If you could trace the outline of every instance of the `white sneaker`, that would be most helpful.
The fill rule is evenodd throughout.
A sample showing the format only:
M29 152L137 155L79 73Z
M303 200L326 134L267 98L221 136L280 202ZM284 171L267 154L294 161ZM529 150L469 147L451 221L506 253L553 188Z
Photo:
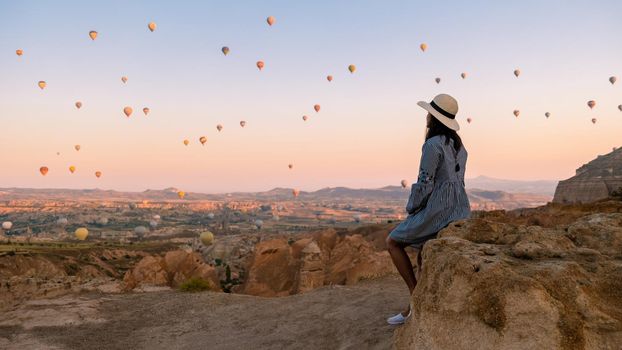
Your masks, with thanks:
M404 324L407 319L410 318L410 317L412 313L412 309L410 309L408 314L407 316L403 316L401 312L387 319L388 324L393 325L397 325Z

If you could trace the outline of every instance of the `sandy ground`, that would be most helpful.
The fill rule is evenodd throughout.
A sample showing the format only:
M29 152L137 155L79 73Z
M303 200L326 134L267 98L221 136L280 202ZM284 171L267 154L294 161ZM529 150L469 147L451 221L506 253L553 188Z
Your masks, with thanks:
M187 293L172 291L126 294L90 294L29 302L13 310L5 310L0 320L0 349L267 349L391 349L394 328L386 324L385 319L402 309L409 301L406 287L397 275L380 279L365 281L353 286L328 286L304 294L278 298L267 298L211 292Z

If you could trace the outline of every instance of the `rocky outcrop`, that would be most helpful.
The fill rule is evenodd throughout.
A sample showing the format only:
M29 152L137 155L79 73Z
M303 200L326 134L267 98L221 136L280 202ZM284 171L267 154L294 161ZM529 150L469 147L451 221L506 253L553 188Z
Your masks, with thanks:
M564 228L549 228L538 226L519 226L477 218L453 223L439 234L440 238L427 243L423 251L423 272L412 298L414 317L395 332L397 349L618 349L622 341L622 213L597 213L583 217Z
M595 159L577 169L575 176L559 182L554 195L553 201L559 203L585 203L609 197L622 188L622 148L618 148L607 154L599 156Z
M217 272L215 268L205 263L201 255L195 252L187 252L183 250L168 251L163 257L159 256L146 256L141 260L130 270L126 272L123 281L125 289L129 290L152 286L166 286L176 288L186 281L192 278L200 278L210 282L210 290L220 290L220 285Z
M323 285L339 284L344 285L354 284L361 280L383 276L396 272L384 245L384 240L389 231L387 225L372 226L347 234L340 234L331 229L319 232L309 237L290 242L283 238L278 238L260 242L256 247L247 267L248 275L240 292L247 294L262 296L283 296L305 292Z

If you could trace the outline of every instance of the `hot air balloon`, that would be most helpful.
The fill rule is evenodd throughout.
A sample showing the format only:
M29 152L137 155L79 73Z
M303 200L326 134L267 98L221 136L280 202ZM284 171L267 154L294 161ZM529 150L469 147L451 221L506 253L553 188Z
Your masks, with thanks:
M97 38L98 32L96 31L90 31L89 33L89 37L93 40L95 40Z
M207 139L205 136L201 136L199 140L202 145L204 145L206 143Z
M123 83L127 83L128 79L126 76L122 76L121 79Z
M467 123L469 123L469 125L472 121L472 119L471 118L467 118Z
M202 244L206 246L208 246L212 244L214 239L214 236L212 232L208 231L203 231L205 232L200 233L199 237Z
M184 199L184 198L186 194L184 191L178 191L177 194L179 198L180 199Z
M156 28L156 23L154 22L150 22L148 25L148 29L152 32L154 32Z
M468 74L464 72L462 73L461 74L461 78L464 79L465 79L467 75Z
M220 124L219 123L216 127L219 132L223 129L223 126Z
M257 61L256 65L260 71L264 68L264 62L260 60L261 61Z
M405 188L408 186L408 181L406 179L402 179L404 180L401 180L401 185L404 189Z
M422 52L425 52L427 49L427 45L426 43L422 43L421 45L420 43L420 48Z
M289 163L291 164L288 164L288 168L291 169L293 169L293 164Z
M513 72L516 77L520 77L519 76L521 73L522 72L518 69L515 69L514 72Z
M224 47L223 46L221 50L225 56L226 55L229 53L230 49L226 46L225 46Z
M348 71L349 69L350 73L354 73L356 70L356 66L352 64L348 66Z
M314 110L317 112L319 112L321 107L319 104L315 104L317 105L314 105Z
M185 146L189 146L188 145L190 141L186 139L184 141L183 139L183 143Z
M44 166L40 167L40 173L44 176L48 173L49 169L47 168L49 167Z
M131 107L127 106L125 107L124 107L123 111L125 115L129 118L133 112L133 109Z
M74 148L77 152L78 151L81 149L81 146L79 145L75 145Z
M133 203L129 203L129 208L133 210L137 208L137 204L132 202Z
M262 230L261 229L263 225L263 221L259 219L256 219L254 223L258 230Z
M442 78L437 77L436 79L435 77L435 81L438 85L440 83L441 79Z
M147 116L149 114L150 110L148 107L144 107L143 110L144 115Z
M108 218L104 217L99 218L96 222L98 224L103 226L107 225L109 221Z
M47 85L45 81L39 81L38 84L38 86L41 87L39 88L43 90L46 86Z
M80 240L84 240L87 238L88 234L89 233L87 228L83 227L79 227L81 228L76 229L74 235L75 233L75 237Z
M621 112L622 110L622 104L620 105L618 105L618 108Z
M149 223L150 227L154 228L154 229L158 226L158 222L155 220L151 220Z
M207 215L208 219L212 220L213 218L214 220L215 215L212 213L208 213Z
M597 118L592 118L591 121L594 125L597 121Z
M613 76L612 75L609 79L609 81L612 85L615 84L616 80L617 82L617 77Z
M588 107L591 109L593 109L595 107L596 103L594 100L591 100L587 102Z
M82 106L82 102L78 101L74 103L76 104L75 105L77 109L80 109Z
M157 214L156 214L151 217L155 220L160 220L161 218L161 216Z
M520 111L518 110L514 110L513 113L516 117L518 117L520 113Z
M246 121L242 121L244 120L240 121L240 125L241 127L245 127L246 123Z
M550 112L546 112L545 115L546 118L549 118L550 116Z
M59 226L64 226L68 224L68 219L63 217L57 219L56 224Z
M294 197L298 197L300 192L298 189L294 189L293 188L292 193Z
M21 49L17 49L16 51L16 55L21 56L23 55L23 50Z
M72 166L69 167L69 171L72 173L74 173L76 169L76 167L72 165Z
M96 177L99 178L101 177L102 173L101 171L96 171L95 174Z
M307 121L308 119L309 118L305 115L302 116L303 121Z
M138 238L142 238L148 231L148 229L144 226L141 225L134 228L134 232Z
M266 20L269 26L272 26L275 22L275 18L272 16L268 16Z
M333 76L331 75L329 75L326 77L329 82L331 82L333 80Z
M2 229L6 230L10 230L12 228L13 224L12 222L8 221L4 221L2 224Z

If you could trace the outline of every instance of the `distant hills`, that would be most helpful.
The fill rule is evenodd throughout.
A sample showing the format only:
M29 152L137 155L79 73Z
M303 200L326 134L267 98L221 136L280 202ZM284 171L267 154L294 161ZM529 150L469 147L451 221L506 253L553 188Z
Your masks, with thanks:
M465 179L465 184L467 188L494 191L502 191L512 193L528 193L553 196L558 181L552 180L544 180L528 181L514 180L500 179L483 176L479 176L475 178Z

